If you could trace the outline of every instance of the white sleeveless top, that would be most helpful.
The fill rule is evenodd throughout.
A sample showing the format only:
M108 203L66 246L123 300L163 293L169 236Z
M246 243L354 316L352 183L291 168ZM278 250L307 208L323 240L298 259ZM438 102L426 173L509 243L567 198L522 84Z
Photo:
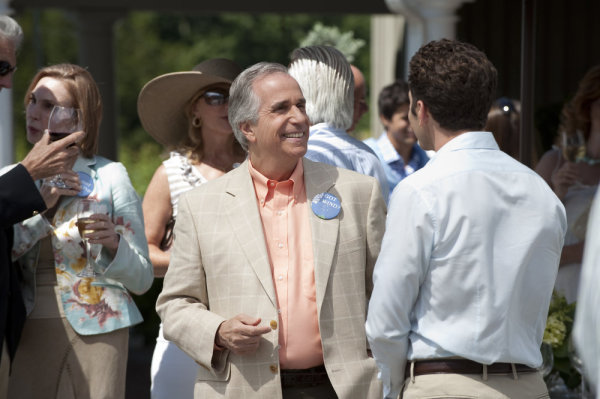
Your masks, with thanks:
M169 159L163 161L169 184L170 195L173 212L173 217L176 218L177 214L177 209L179 196L183 193L206 182L207 180L190 162L186 157L175 151L171 151Z

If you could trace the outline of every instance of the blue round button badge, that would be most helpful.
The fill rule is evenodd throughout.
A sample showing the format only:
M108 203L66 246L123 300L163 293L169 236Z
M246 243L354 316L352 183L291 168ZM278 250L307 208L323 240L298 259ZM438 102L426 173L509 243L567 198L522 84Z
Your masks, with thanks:
M322 219L328 220L336 217L339 213L341 209L341 204L339 199L335 195L325 192L318 194L313 198L311 203L311 207L315 215Z
M94 188L94 183L92 178L89 174L82 172L78 172L81 187L81 191L76 195L80 197L85 197L89 196L89 194L93 192Z

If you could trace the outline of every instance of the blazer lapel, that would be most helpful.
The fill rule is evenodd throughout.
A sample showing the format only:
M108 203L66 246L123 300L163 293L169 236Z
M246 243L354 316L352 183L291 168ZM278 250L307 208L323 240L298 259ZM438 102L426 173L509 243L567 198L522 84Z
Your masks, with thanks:
M337 176L329 173L329 168L325 169L310 161L305 158L303 160L305 186L309 210L314 259L315 274L316 296L318 309L320 309L326 290L332 263L336 248L339 231L339 222L341 214L332 219L325 220L316 216L310 207L312 199L318 194L329 191L334 186Z
M262 223L260 217L254 188L246 160L240 166L230 173L230 180L226 188L225 200L228 204L227 209L229 210L227 216L232 227L234 238L243 250L249 263L256 274L264 290L276 308L277 303L268 254L266 248Z

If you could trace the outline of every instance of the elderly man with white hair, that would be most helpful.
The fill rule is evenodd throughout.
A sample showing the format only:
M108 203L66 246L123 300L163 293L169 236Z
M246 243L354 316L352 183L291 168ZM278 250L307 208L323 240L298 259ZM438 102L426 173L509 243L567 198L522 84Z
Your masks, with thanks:
M306 157L311 160L326 163L375 177L379 182L383 195L387 202L389 189L384 170L378 158L369 146L351 136L347 132L353 124L354 106L354 79L350 65L342 53L333 47L316 45L299 48L292 52L289 73L299 84L307 102L305 108L311 124Z

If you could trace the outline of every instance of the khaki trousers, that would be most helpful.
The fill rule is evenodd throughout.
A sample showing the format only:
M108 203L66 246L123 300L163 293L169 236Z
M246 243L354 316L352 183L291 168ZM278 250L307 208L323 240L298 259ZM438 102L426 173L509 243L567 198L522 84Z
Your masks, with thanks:
M406 379L401 397L405 399L428 398L450 398L461 399L465 398L508 399L526 399L549 398L548 391L541 374L537 372L531 373L519 373L516 377L512 374L488 374L486 379L481 375L443 374L431 374L416 376L414 380Z

